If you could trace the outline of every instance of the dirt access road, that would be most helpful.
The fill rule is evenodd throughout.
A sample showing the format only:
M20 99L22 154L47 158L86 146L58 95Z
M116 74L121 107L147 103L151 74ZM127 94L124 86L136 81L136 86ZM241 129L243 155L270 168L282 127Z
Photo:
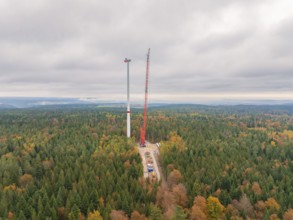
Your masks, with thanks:
M149 176L147 165L146 154L148 151L151 157L152 158L154 171L156 175L156 178L159 182L161 179L161 170L159 166L157 165L159 164L158 157L159 151L157 146L158 145L147 142L146 143L146 147L140 147L138 144L138 149L142 159L143 166L144 178L148 178Z

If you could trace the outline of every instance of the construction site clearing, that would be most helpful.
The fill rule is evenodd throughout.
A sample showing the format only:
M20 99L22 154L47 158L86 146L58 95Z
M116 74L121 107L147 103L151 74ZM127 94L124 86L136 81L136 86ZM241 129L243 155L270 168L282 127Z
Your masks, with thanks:
M159 151L158 146L157 144L153 144L146 141L145 147L141 147L138 143L139 154L140 153L142 160L144 176L145 179L149 178L150 181L160 181L161 177L160 171L158 165L158 157Z

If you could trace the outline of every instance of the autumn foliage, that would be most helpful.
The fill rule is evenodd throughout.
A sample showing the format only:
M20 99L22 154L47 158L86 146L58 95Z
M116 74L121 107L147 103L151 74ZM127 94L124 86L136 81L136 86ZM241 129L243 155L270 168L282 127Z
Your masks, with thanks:
M293 209L290 209L284 213L284 220L292 220L293 218Z
M200 196L196 196L194 200L194 203L191 210L191 219L194 220L205 220L207 219L206 200L204 197Z
M120 210L112 210L110 214L110 216L111 220L128 220L128 218L124 211Z
M125 109L115 108L86 107L66 108L11 110L0 110L0 219L128 219L133 220L230 219L234 220L255 219L293 219L293 144L293 107L249 106L180 106L152 109L149 114L147 137L150 142L161 142L159 161L164 179L160 182L151 183L143 178L143 168L136 142L139 138L139 129L141 118L140 109L136 109L132 119L132 139L125 138Z
M32 175L28 174L26 174L22 175L19 179L19 183L21 187L26 187L33 184L33 179Z
M224 207L220 202L218 198L211 196L209 196L207 200L206 207L207 213L210 219L217 219L222 217L224 213Z
M101 216L99 211L95 210L95 211L89 213L87 220L103 220L102 216Z

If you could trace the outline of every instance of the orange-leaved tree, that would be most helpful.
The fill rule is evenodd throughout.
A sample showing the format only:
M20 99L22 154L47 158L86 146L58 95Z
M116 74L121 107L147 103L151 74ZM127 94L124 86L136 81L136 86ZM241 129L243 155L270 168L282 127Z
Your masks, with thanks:
M191 219L194 220L206 220L208 219L206 213L206 199L204 197L200 196L196 196L194 200L194 204L191 211Z
M293 218L293 209L290 209L286 211L283 218L285 219L283 220L292 220Z

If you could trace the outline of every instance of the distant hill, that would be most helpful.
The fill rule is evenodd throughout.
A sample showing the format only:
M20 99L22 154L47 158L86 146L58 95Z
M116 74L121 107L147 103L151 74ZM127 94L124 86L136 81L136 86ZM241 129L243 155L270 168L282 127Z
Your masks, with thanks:
M15 106L7 104L0 103L0 109L12 109L17 108Z
M2 105L8 106L12 106L16 108L29 108L45 106L62 105L74 105L93 104L98 103L98 101L96 100L87 99L71 98L50 98L44 97L46 98L32 97L0 97L0 103L2 103Z
M126 106L126 100L122 101L121 100L117 101L104 101L92 98L69 98L39 97L0 97L0 109L23 108L37 108L35 107L51 108L60 107L58 108L69 107L77 108L93 107L97 106L98 107L122 107L122 108ZM148 105L149 108L188 108L205 109L208 107L211 109L222 109L230 106L234 109L252 109L258 106L266 106L266 109L270 109L270 106L274 108L278 105L281 109L285 108L280 106L293 106L293 100L256 100L252 101L246 100L219 100L217 101L211 101L204 103L199 102L187 103L170 102L150 103ZM131 103L132 108L143 108L143 99L141 102L133 101Z

